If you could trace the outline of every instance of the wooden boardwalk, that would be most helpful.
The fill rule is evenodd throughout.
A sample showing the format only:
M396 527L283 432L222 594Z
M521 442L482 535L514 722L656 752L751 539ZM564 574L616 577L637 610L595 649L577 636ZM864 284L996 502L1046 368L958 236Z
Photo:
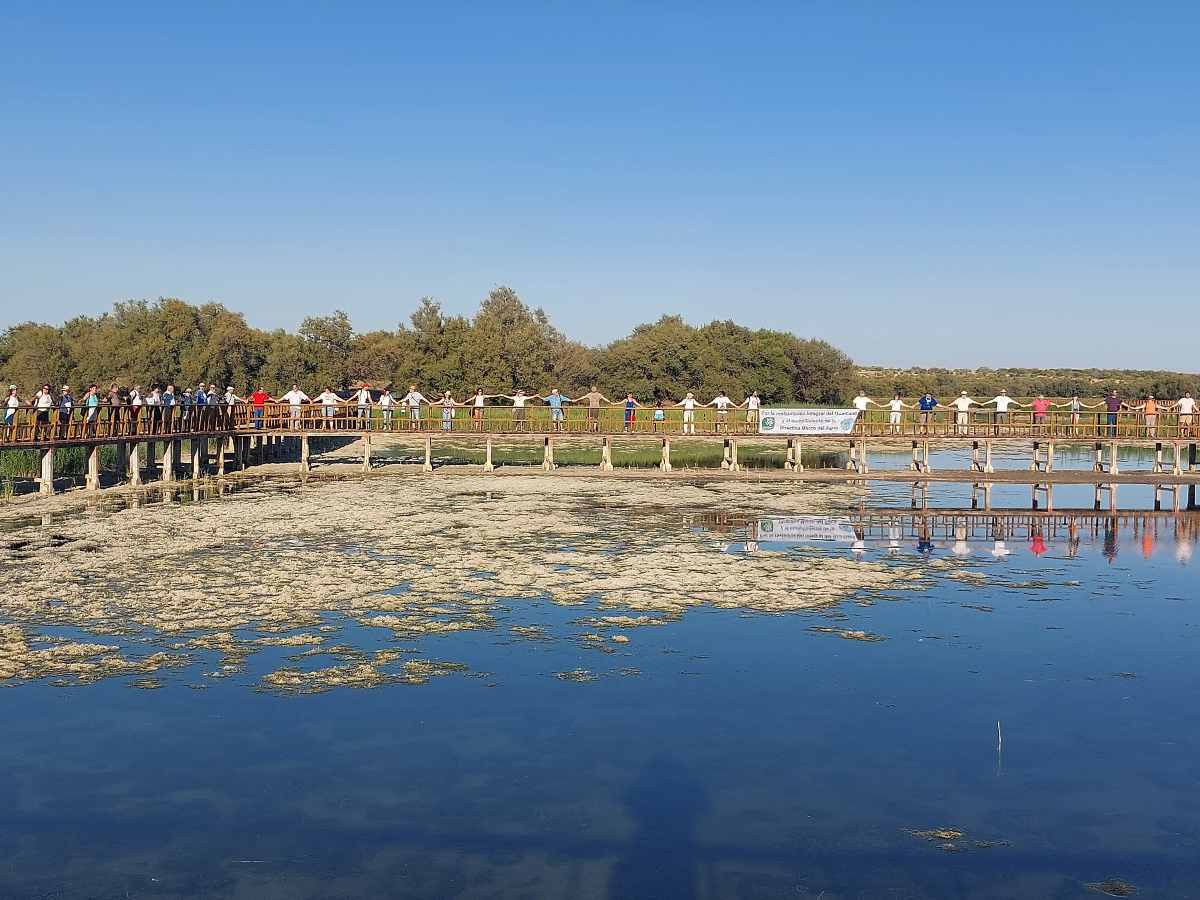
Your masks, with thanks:
M173 411L144 407L114 417L102 409L91 420L75 415L58 422L53 411L39 420L35 410L19 410L11 425L0 426L0 451L27 450L38 452L41 491L53 493L56 449L79 447L87 449L87 488L100 487L100 449L116 447L116 475L136 485L156 472L167 482L183 473L195 479L289 456L303 473L310 470L314 440L357 440L364 470L371 467L373 449L395 442L417 443L424 452L423 468L431 472L438 448L472 446L484 451L483 471L493 471L495 448L530 444L542 450L542 469L555 471L555 448L589 446L600 449L600 471L612 472L614 442L654 445L659 455L658 471L672 473L672 446L678 442L720 442L723 471L741 472L740 448L770 446L784 451L783 476L804 479L862 477L895 480L1013 481L1032 484L1077 483L1193 484L1200 476L1196 429L1188 418L1161 416L1151 424L1139 415L1122 413L1113 421L1103 414L1059 415L1040 421L1015 413L1002 421L973 414L963 421L940 413L925 420L911 413L894 425L883 412L864 412L851 433L803 436L759 434L756 415L739 410L722 415L711 408L686 419L680 409L655 420L652 410L638 409L631 418L621 409L572 409L560 418L543 406L522 411L491 406L478 415L466 408L450 415L423 407L415 417L400 408L389 411L344 408L329 416L319 407L270 404L261 408L214 406ZM803 449L835 450L846 458L843 470L804 471ZM1056 469L1057 446L1087 446L1091 463L1087 469ZM872 470L871 451L912 452L908 470ZM967 468L935 471L932 452L940 448L958 449L971 454ZM1148 451L1154 460L1150 471L1121 472L1121 451L1127 447ZM1028 454L1028 471L996 470L993 454L998 450Z

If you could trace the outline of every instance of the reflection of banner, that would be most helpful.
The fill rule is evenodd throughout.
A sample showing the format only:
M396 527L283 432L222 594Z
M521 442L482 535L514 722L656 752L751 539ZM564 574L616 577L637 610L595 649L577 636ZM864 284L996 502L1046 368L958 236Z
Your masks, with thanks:
M798 516L796 517L765 517L752 522L750 528L750 539L761 542L844 542L851 543L857 539L850 519L824 516Z
M763 434L804 435L850 434L855 426L859 411L854 409L791 408L793 409L762 409L759 421L759 432Z

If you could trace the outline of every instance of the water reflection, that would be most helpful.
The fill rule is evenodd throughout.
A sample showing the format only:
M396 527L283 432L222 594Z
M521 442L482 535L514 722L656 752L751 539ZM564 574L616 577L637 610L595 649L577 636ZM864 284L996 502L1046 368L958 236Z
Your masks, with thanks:
M722 537L745 536L743 541L727 541L728 549L748 553L803 547L845 548L856 559L876 550L896 554L908 549L927 557L944 551L961 560L982 554L1001 559L1012 555L1014 546L1028 551L1033 557L1054 556L1077 557L1084 548L1098 547L1111 564L1124 546L1135 549L1142 559L1149 560L1165 548L1180 565L1189 565L1200 536L1200 514L1135 511L1097 514L1083 511L1053 513L938 511L907 512L874 509L846 516L741 517L720 513L692 518L693 525L702 525Z

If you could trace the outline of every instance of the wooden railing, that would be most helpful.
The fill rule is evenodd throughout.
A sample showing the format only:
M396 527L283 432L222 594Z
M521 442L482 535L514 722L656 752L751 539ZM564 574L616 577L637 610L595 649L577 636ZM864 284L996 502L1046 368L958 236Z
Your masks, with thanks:
M266 432L434 434L457 435L511 435L530 434L749 437L758 435L758 413L735 408L723 414L712 408L694 410L689 416L683 409L642 407L629 412L619 405L593 409L568 406L559 413L541 404L515 410L512 406L458 407L451 410L423 405L414 411L404 406L362 408L341 403L337 406L239 403L189 407L110 407L38 410L28 406L7 411L0 429L0 448L8 448L225 434ZM896 423L888 410L871 409L861 414L851 437L888 438L921 440L939 438L977 439L1116 440L1200 440L1200 417L1161 412L1153 422L1139 412L1052 412L1040 417L1025 409L1001 415L991 411L972 411L964 415L952 410L937 410L927 414L905 410Z

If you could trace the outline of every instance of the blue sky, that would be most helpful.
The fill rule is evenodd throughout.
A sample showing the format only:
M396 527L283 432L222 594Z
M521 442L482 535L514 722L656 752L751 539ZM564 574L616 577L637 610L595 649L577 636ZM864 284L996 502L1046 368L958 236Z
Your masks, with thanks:
M1200 369L1200 4L1035 3L520 4L415 5L261 4L8 4L0 15L0 325L101 312L118 299L165 296L226 303L259 326L294 328L304 316L345 308L360 330L395 326L428 294L455 312L472 312L490 287L507 283L572 336L598 344L671 311L697 323L720 317L829 339L861 362L894 365L1080 365Z

